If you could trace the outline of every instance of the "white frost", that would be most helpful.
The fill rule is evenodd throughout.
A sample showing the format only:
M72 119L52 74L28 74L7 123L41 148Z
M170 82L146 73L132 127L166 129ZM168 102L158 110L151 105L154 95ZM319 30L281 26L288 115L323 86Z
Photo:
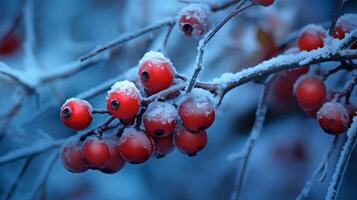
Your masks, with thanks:
M146 53L145 54L141 60L139 62L139 66L140 66L147 61L151 61L153 63L167 63L171 66L173 66L173 65L169 58L165 57L161 52L155 51L150 51Z
M176 120L177 116L178 115L177 110L172 104L164 102L154 102L149 105L147 110L144 115L144 118L151 119L159 120L160 122L164 124L168 124Z
M132 96L140 96L140 92L137 88L134 83L133 83L129 81L125 80L123 81L119 81L113 84L113 85L109 91L108 90L108 94L114 92L119 91L124 93L125 94Z

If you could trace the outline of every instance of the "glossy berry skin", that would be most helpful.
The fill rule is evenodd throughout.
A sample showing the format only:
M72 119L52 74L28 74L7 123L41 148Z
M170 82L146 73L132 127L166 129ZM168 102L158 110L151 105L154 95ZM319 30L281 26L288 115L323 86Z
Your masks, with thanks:
M176 135L175 136L175 144L178 150L181 152L190 156L194 156L206 146L207 142L207 135L205 131L202 131L198 133L193 133L182 127L180 127L177 131Z
M12 53L16 51L20 45L20 41L18 37L14 34L11 34L9 35L0 41L0 55L7 55Z
M184 35L189 37L193 36L198 37L200 37L207 33L211 26L211 22L210 18L211 12L208 6L203 4L190 4L183 8L179 13L178 22L179 28Z
M88 167L82 162L81 155L81 142L77 141L71 141L64 144L61 149L60 156L63 166L69 171L74 173L78 173L87 171L88 169Z
M334 102L326 102L319 110L317 113L317 119L319 123L321 128L327 133L334 135L337 135L343 133L347 130L349 126L350 120L349 114L345 106L340 103Z
M149 105L147 110L144 114L143 117L143 121L145 129L147 134L154 137L164 137L169 135L172 134L176 126L177 120L177 110L172 104L164 102L154 102Z
M103 167L109 162L110 158L110 149L108 145L102 140L97 139L99 138L87 138L85 142L83 144L81 150L81 154L82 160L89 168L94 169L99 169Z
M110 138L105 139L105 141L108 145L110 150L110 155L109 162L103 166L100 170L102 172L107 174L111 174L115 173L119 171L123 168L125 164L125 160L122 157L120 153L118 148L119 138L115 136L111 136Z
M183 124L186 128L192 132L199 132L205 130L210 127L213 123L215 118L215 112L213 107L208 98L204 97L202 97L190 96L182 102L179 106L179 115Z
M321 79L315 76L311 76L305 75L299 78L296 82L294 86L294 94L301 108L305 110L310 110L308 111L319 109L325 100L326 94L326 90L325 85Z
M150 51L144 55L144 57L140 60L138 73L141 82L148 94L151 95L167 88L172 85L174 79L175 71L169 59L165 57L162 53L158 52Z
M268 6L272 5L274 2L274 0L252 0L252 2L254 2L256 4L267 7Z
M124 132L119 141L118 147L121 154L124 159L125 160L133 164L136 164L144 162L149 159L153 152L153 147L151 138L149 138L146 134L141 131L131 128L127 129L125 129Z
M152 137L152 139L154 142L154 151L153 155L157 158L162 158L172 151L174 148L174 139L173 134L170 134L170 135L163 137Z
M92 108L88 102L84 100L73 98L71 98L66 101L62 106L60 112L60 116L63 123L70 128L77 130L81 130L87 128L90 124L92 120Z
M305 27L301 33L298 39L298 46L301 51L309 51L323 47L324 43L325 33L322 28L316 25L312 25Z
M127 120L132 119L136 115L140 108L140 95L134 84L128 81L121 81L113 85L111 90L109 91L106 99L106 103L107 109L110 114L115 117L123 120Z

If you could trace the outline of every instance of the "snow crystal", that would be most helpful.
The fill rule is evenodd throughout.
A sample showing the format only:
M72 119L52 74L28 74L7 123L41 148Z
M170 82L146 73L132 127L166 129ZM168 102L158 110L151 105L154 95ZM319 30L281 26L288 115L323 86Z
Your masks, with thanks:
M198 28L198 23L194 23L190 24L192 25L196 35L200 35L203 33L201 32L206 32L211 27L211 23L210 19L211 11L208 5L204 4L197 3L193 3L188 5L183 8L182 8L177 17L178 20L183 19L186 21L190 20L192 18L197 20L194 21L203 22L199 24L202 24L203 26ZM186 22L180 22L179 20L180 26L184 26Z
M314 24L310 24L301 29L300 35L304 33L308 33L312 35L316 35L321 33L325 33L326 31L322 26Z
M92 114L93 108L89 102L85 100L78 98L73 97L68 99L67 99L64 103L61 108L61 111L64 107L64 106L71 102L75 102L82 103L86 104L89 109L89 112L91 116Z
M345 14L340 17L339 18L337 22L338 25L341 25L344 31L345 32L349 32L354 29L357 28L357 15L355 14Z
M152 102L148 107L147 111L145 112L144 117L155 119L156 119L165 124L171 123L172 121L176 120L177 116L178 115L177 110L172 104L164 102Z
M161 52L155 51L150 51L146 53L145 54L141 60L139 62L139 66L141 66L144 62L149 61L153 62L154 63L169 63L169 65L173 66L173 65L169 58L165 57Z
M149 151L150 152L151 152L153 148L152 149L152 144L150 138L147 136L141 131L139 131L134 128L133 128L129 127L131 128L126 128L123 133L121 137L120 136L119 145L120 145L125 142L129 139L130 139L135 136L135 139L139 142L137 143L143 144L143 147Z
M341 121L343 122L346 127L349 122L349 117L348 113L346 109L341 103L333 102L326 102L319 110L317 113L317 118L332 116L335 114L339 114L340 118L341 116Z
M184 105L189 108L187 110L187 111L195 115L198 114L203 114L207 116L212 112L212 103L207 95L207 91L204 92L203 89L194 88L196 89L191 91L191 93L185 96L181 99L179 100L179 104L181 104L187 100L190 102Z
M140 92L137 88L134 83L133 83L129 81L125 80L123 81L119 81L113 84L113 85L109 91L108 90L108 94L113 92L118 91L122 92L128 95L139 95L140 97Z

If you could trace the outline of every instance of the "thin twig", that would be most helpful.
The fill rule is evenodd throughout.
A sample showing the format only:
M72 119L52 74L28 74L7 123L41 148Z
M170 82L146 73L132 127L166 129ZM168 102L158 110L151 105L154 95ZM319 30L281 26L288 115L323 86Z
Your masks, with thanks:
M197 55L196 60L194 66L194 71L186 90L186 93L190 93L194 86L197 78L199 74L202 69L203 56L204 54L205 47L207 44L223 26L235 16L245 10L253 6L255 4L253 3L252 3L244 7L243 7L246 0L241 0L235 7L227 16L225 16L223 20L218 24L210 31L199 41L199 45L197 49Z
M356 112L354 118L353 116L353 121L350 128L348 129L347 134L347 140L344 145L341 152L334 172L332 176L332 179L329 185L325 200L333 200L337 199L338 192L340 187L346 170L349 162L350 157L354 148L356 144L357 138L357 119Z
M334 14L329 31L329 35L332 36L335 30L336 23L343 7L344 5L348 0L339 0L337 6L337 7Z
M316 181L322 182L324 181L327 174L328 163L332 154L336 148L338 141L338 136L334 137L334 138L330 147L324 156L319 165L313 173L309 180L307 181L299 194L296 199L296 200L300 200L307 197L313 185Z
M231 198L232 200L237 199L237 200L241 197L240 196L242 190L244 178L246 171L249 159L255 143L256 141L259 137L261 133L265 119L268 107L266 99L267 99L267 95L270 88L271 83L272 79L271 79L267 81L267 82L264 86L260 97L255 115L255 120L249 137L246 142L243 152L244 157L243 158L241 170L237 170L236 180L235 183Z
M35 52L34 54L35 48L35 44L36 40L34 30L34 14L33 10L34 8L34 4L33 0L27 0L23 8L24 16L25 37L24 48L25 53L24 54L25 56L24 61L24 65L26 69L30 69L32 67L39 67L38 64L37 60L35 57Z

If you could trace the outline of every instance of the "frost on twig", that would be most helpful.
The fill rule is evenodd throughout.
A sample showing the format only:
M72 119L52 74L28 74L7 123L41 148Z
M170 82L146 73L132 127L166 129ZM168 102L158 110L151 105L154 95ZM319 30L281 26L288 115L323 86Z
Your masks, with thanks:
M353 121L350 128L348 129L347 134L347 140L344 145L341 152L334 172L332 178L331 182L330 182L326 196L325 200L333 200L337 199L338 192L342 182L345 172L347 168L350 157L354 148L356 144L357 138L357 116L353 116Z
M328 163L330 158L332 154L336 148L338 141L338 136L336 136L333 141L330 147L327 152L324 156L322 160L319 165L313 173L310 179L306 181L306 182L300 193L297 197L297 198L295 199L300 200L307 197L313 185L316 181L322 182L324 181L327 174Z

